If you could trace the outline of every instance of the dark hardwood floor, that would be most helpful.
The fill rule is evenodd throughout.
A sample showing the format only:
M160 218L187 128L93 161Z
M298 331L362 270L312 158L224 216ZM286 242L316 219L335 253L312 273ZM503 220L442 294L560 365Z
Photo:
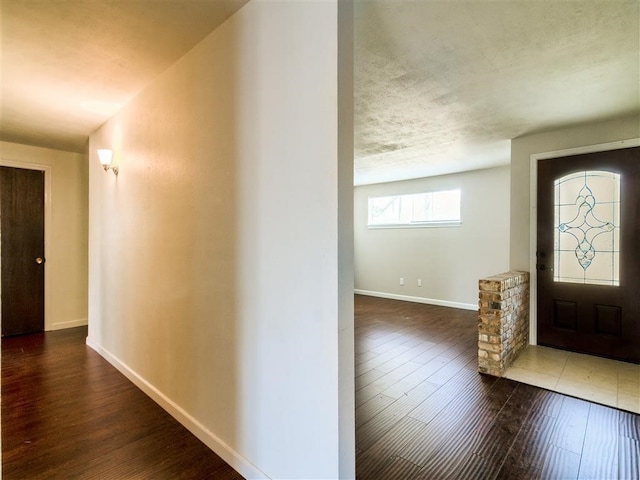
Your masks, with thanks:
M356 440L357 476L359 480L464 479L613 479L636 480L640 477L640 416L510 381L477 374L477 321L475 312L356 295ZM237 473L84 343L86 327L2 340L2 466L4 479L242 479Z
M242 477L101 357L85 345L87 327L2 339L1 407L2 445L2 479L7 480L56 479L242 479Z
M553 479L640 480L640 416L504 379L477 374L477 312L361 296L356 296L355 307L356 369L356 440L357 476L358 480L415 479Z

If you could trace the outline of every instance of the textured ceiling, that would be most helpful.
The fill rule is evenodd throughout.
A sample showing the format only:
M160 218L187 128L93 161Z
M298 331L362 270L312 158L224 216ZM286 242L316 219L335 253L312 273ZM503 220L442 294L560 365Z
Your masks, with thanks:
M86 152L88 136L155 77L170 66L248 1L245 0L0 0L1 31L0 36L1 73L0 140L79 152Z
M552 1L548 0L458 1L367 1L356 2L355 127L356 184L420 177L509 164L510 139L530 133L607 118L636 114L640 111L640 22L638 1Z
M526 134L590 121L639 113L640 65L639 1L489 0L355 0L355 182L361 184L418 177L509 164L509 139ZM86 152L88 136L148 83L245 4L247 0L0 0L1 32L0 140L79 152Z

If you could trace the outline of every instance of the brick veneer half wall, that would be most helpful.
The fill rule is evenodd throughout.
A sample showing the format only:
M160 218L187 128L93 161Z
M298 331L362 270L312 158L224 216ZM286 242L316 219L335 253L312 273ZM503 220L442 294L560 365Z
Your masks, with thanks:
M479 372L495 376L501 377L518 354L528 345L529 335L529 272L512 271L479 280L478 357L478 366Z

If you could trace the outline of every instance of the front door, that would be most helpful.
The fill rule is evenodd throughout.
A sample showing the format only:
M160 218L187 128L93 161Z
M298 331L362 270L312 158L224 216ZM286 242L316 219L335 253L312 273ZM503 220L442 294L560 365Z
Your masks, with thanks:
M537 278L538 344L632 362L640 364L640 147L543 160L538 163Z
M44 171L5 167L0 167L0 264L1 276L0 289L2 336L16 335L44 331Z

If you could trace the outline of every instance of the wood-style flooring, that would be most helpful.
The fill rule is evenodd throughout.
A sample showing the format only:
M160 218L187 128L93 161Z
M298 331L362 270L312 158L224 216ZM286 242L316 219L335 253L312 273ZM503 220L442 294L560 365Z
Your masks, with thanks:
M118 480L123 479L207 479L234 480L242 477L101 357L84 344L88 329L84 327L26 336L2 338L1 408L2 420L2 476L3 480L74 479Z
M355 307L356 371L356 440L357 476L358 480L415 479L553 479L640 480L640 416L505 379L498 379L477 373L477 312L361 296L356 296Z
M477 317L475 312L356 295L356 442L357 476L359 480L466 479L613 479L636 480L640 478L640 416L511 381L481 375L476 372ZM47 479L242 479L236 472L85 344L86 327L2 340L2 471L4 480Z

